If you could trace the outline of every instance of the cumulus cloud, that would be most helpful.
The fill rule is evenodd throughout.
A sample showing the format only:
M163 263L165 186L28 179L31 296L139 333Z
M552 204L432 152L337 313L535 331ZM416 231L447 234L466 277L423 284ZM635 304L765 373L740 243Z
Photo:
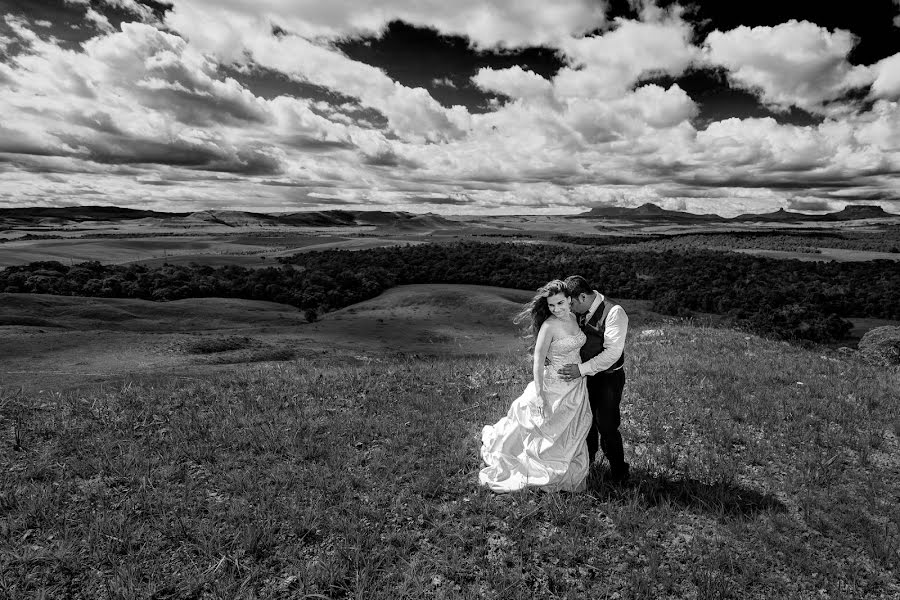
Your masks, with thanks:
M726 32L714 31L707 36L705 43L706 58L710 64L727 68L730 82L740 87L757 92L763 101L772 108L784 110L796 106L811 112L828 113L827 104L855 88L868 86L873 78L869 67L850 65L847 57L857 40L851 32L838 29L832 32L811 22L792 20L773 27L740 27Z
M316 0L267 0L261 3L211 0L177 0L167 21L180 31L186 30L196 15L202 15L201 24L208 18L223 12L232 13L231 23L253 18L276 24L285 30L306 38L339 38L355 35L380 34L391 20L401 20L410 24L435 29L443 33L467 37L475 45L481 47L510 47L552 45L573 35L582 35L605 24L604 4L590 0L569 0L562 2L546 2L542 0L458 0L454 2L420 2L412 0L387 0L374 3L361 3L354 0L333 0L324 5Z
M559 97L617 97L632 86L643 76L666 74L676 76L682 74L699 55L697 49L690 43L692 28L675 13L659 21L647 22L624 20L618 20L616 28L602 35L568 39L560 45L572 65L558 72L554 82Z
M96 0L93 5L102 5L127 12L146 21L151 21L155 20L152 10L145 5L140 3L135 0ZM66 4L86 7L88 13L87 18L93 21L99 13L93 9L91 0L64 0ZM94 17L90 16L92 12Z
M387 118L389 130L400 137L389 150L361 151L364 163L376 166L403 166L439 163L444 177L486 182L509 182L516 179L565 178L582 170L572 151L584 145L626 139L656 129L675 126L696 115L697 107L677 85L667 90L658 86L630 89L642 76L682 73L699 53L689 42L692 32L678 12L654 11L650 22L621 20L603 35L579 39L570 37L581 29L569 28L559 43L571 64L551 81L518 66L505 69L482 68L472 79L481 88L513 99L513 104L498 104L489 116L472 115L463 107L443 108L423 89L411 89L393 81L380 70L349 59L320 39L306 39L312 33L335 34L333 29L322 30L299 20L296 12L282 11L276 21L285 33L273 36L271 23L257 11L250 15L233 8L233 3L213 16L201 14L196 5L177 5L167 22L189 40L190 44L225 61L244 61L250 56L254 62L354 98L364 106L376 109ZM417 148L421 160L409 162L397 148L407 143ZM428 21L443 33L460 33L431 14ZM441 150L419 145L423 142L437 142ZM421 177L431 177L426 168Z
M358 99L362 105L376 109L385 116L398 136L425 141L439 141L461 136L466 125L466 113L464 109L446 111L424 88L410 88L394 81L379 69L350 59L329 45L315 42L297 35L273 35L271 24L259 18L225 10L203 15L193 4L190 9L176 10L169 20L171 25L195 47L225 62L245 62L248 58L265 67L284 73L301 81L312 83Z
M105 31L112 31L114 30L107 17L99 13L92 8L88 7L85 16L86 19L94 24L99 29Z
M674 85L667 89L657 85L652 84L640 87L622 103L638 113L645 123L654 128L661 128L672 127L697 115L699 111L695 103L678 85Z
M30 28L27 19L10 14L4 15L4 21L11 31L16 37L18 41L26 45L29 45L40 40L39 36ZM4 38L5 44L8 44L15 40L8 38Z
M860 185L890 186L900 169L900 142L896 141L900 132L900 106L880 100L871 111L839 121L829 119L817 126L803 127L780 125L772 119L730 119L718 122L697 133L696 142L690 145L683 154L683 161L692 167L678 177L684 183L713 187L726 185L790 190L814 188L831 189Z
M587 148L595 148L604 144L631 142L630 148L637 148L646 136L655 134L661 136L658 130L678 126L697 113L696 105L677 85L667 89L654 85L647 85L614 100L588 99L569 99L563 118ZM661 143L666 136L656 137L656 142ZM624 153L630 152L629 148L623 148ZM693 131L691 126L687 124L688 130ZM654 151L660 147L654 144Z
M131 13L148 19L152 17L152 11L145 5L135 0L100 0L103 4L130 12Z
M509 68L496 70L491 68L481 68L471 81L484 90L500 93L515 99L542 99L547 100L552 97L552 86L551 82L532 72L525 70L518 66L514 66Z
M497 70L484 68L473 78L473 82L484 90L504 94L515 102L498 110L496 116L475 121L513 138L516 148L532 148L531 137L539 141L533 152L547 154L539 148L554 147L561 151L556 160L598 145L638 139L652 130L679 126L697 114L697 106L678 85L665 89L655 84L632 89L641 77L666 73L676 75L681 74L698 54L690 44L691 30L677 14L657 10L649 23L620 19L610 31L587 38L567 40L562 46L570 63L550 81L518 67Z
M895 100L900 99L900 53L899 53L884 59L875 64L872 68L875 74L875 79L871 87L872 97Z
M870 149L872 154L870 161L888 164L892 165L895 174L900 172L900 103L893 101L878 100L874 105L871 111L858 115L851 120L842 124L832 126L836 129L849 130L853 133L845 132L852 139Z
M257 97L233 79L219 75L217 65L192 48L182 38L139 23L123 23L122 31L96 37L83 44L83 51L65 51L32 35L23 23L14 23L16 30L29 44L29 51L17 57L1 74L8 83L0 101L0 108L10 124L0 142L0 151L22 154L67 156L108 164L156 163L254 175L290 171L288 150L299 148L291 142L303 137L310 144L353 147L352 135L356 126L332 122L313 111L309 101L285 97L268 100Z
M13 41L13 38L4 35L0 35L0 53L6 53L8 48ZM0 62L0 68L5 67L4 63Z

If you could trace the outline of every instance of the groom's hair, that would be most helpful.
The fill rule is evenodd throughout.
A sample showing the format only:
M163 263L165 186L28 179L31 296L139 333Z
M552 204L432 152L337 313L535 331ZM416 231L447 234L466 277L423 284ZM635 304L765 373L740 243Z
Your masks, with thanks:
M590 294L593 292L593 288L584 277L577 275L566 277L565 284L569 297L576 297L583 293Z

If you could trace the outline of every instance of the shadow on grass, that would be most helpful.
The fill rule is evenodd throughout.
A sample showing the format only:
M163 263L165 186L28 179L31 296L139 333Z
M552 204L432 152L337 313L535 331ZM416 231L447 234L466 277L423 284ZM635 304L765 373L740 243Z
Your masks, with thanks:
M640 501L651 507L666 504L683 507L688 510L719 516L739 518L749 518L763 512L786 512L786 506L773 496L729 482L718 482L710 483L691 478L670 478L645 471L632 469L629 481L623 484L611 481L608 468L595 466L588 481L588 493L602 501Z

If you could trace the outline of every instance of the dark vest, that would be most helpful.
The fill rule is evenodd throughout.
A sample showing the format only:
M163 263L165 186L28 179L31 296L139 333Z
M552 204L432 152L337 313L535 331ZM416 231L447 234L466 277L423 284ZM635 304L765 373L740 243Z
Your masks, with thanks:
M605 297L603 304L598 308L587 322L581 327L587 338L585 343L580 350L581 361L584 362L600 354L604 349L604 338L606 322L606 318L613 307L618 305ZM610 368L603 372L609 372L617 369L623 366L625 358L624 348L622 354L619 358Z

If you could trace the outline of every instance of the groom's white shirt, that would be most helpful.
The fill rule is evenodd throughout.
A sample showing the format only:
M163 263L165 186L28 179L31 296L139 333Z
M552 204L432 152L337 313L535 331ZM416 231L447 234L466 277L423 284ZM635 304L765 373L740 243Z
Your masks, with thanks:
M628 325L628 318L621 306L617 305L610 310L607 316L604 334L604 351L578 366L582 376L589 376L606 370L618 360L624 349ZM596 297L585 317L585 321L589 320L602 305L606 298L594 289Z

